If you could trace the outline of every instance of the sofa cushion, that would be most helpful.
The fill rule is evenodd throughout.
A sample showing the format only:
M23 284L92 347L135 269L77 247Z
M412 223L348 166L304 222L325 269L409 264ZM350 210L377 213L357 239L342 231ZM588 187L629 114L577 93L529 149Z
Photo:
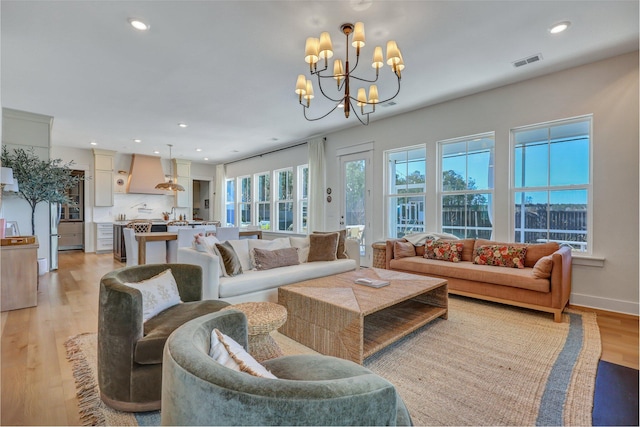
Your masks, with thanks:
M475 264L496 266L514 268L524 268L524 260L527 248L523 246L518 247L507 245L484 245L476 248L476 253L473 261Z
M144 324L144 336L135 344L134 357L135 362L141 364L157 364L162 363L163 354L163 350L166 340L173 331L188 321L196 318L219 310L221 302L216 300L199 301L188 302L177 305L167 309L151 319Z
M125 282L124 285L134 288L140 291L142 298L143 317L141 321L146 322L150 319L166 309L182 302L180 298L176 281L171 272L170 268L153 277L139 282Z
M333 233L315 233L310 235L310 249L308 257L308 262L325 261L332 261L337 259L336 255L338 246L339 236L338 231Z
M249 251L249 241L253 239L233 239L228 241L233 248L235 252L242 267L243 271L247 271L252 269L251 261Z
M394 259L398 259L402 258L416 255L416 247L412 243L408 242L398 241L394 241L394 248L393 252L394 256Z
M243 270L237 255L234 249L228 240L222 243L216 244L216 248L217 248L221 258L223 261L225 270L228 276L232 277L243 273Z
M255 259L256 270L267 270L280 267L295 265L299 265L298 253L298 249L289 247L280 249L269 250L257 248L253 248Z
M546 279L550 277L553 266L553 261L551 255L547 255L539 259L534 266L532 270L533 276L539 278Z
M346 237L346 229L335 231L335 232L339 233L339 237L336 254L336 259L348 259L345 243ZM329 234L334 233L334 231L324 232L314 231L313 234Z
M503 242L497 242L484 239L475 240L474 252L477 247L485 245L507 245L515 247L526 247L527 251L525 255L524 266L527 267L533 267L538 260L542 257L553 253L559 249L559 244L555 242L542 243L538 244L515 243Z
M355 260L349 259L345 260L323 261L313 262L261 271L252 270L235 277L220 277L219 294L219 298L228 298L232 297L269 289L302 281L355 270L357 264Z
M425 243L425 253L424 257L430 259L438 259L453 262L459 262L461 259L464 246L462 242L450 241L445 241L427 240Z
M244 372L254 376L275 379L277 378L256 361L243 347L230 337L222 333L217 329L213 329L211 336L211 344L209 356L225 367L232 369L239 372Z
M491 266L474 264L471 262L464 262L455 263L439 260L433 260L417 257L411 257L398 260L390 260L390 267L395 270L399 270L437 276L447 278L455 278L506 286L508 286L540 292L549 292L550 288L550 283L548 279L542 279L534 277L531 273L531 268L518 269L514 268L498 268Z
M310 240L309 236L303 237L299 237L291 236L289 238L291 247L298 248L298 253L299 263L307 263L310 247Z
M254 249L258 248L265 250L272 250L286 248L290 248L291 246L289 238L278 238L273 240L253 239L248 239L248 249L250 260L250 268L246 270L258 268L256 265Z

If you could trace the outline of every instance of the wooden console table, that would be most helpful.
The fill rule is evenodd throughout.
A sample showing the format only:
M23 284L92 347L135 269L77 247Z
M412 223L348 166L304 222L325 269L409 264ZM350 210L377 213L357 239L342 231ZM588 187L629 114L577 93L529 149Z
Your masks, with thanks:
M5 311L37 306L38 269L37 252L39 245L36 239L36 243L31 244L0 246L2 270L1 274L0 297L0 310Z

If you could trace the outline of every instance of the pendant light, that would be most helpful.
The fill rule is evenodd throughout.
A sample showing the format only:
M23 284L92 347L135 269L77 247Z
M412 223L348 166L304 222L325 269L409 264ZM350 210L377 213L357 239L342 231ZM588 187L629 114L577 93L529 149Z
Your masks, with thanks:
M162 182L156 185L155 188L156 189L171 191L185 191L184 187L179 184L173 182L172 160L171 151L172 144L166 144L169 146L170 156L170 178L168 182Z

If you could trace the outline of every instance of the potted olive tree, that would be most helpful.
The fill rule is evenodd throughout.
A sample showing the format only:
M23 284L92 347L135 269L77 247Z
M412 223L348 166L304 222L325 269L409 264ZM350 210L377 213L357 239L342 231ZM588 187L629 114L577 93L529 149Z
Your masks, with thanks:
M54 202L59 204L72 203L68 196L68 190L85 177L73 175L70 167L74 162L63 164L61 159L54 159L44 160L39 158L32 149L27 150L19 148L15 149L10 153L6 146L2 146L1 164L12 169L14 178L19 182L18 196L26 200L31 208L31 232L35 235L35 214L36 206L41 202Z

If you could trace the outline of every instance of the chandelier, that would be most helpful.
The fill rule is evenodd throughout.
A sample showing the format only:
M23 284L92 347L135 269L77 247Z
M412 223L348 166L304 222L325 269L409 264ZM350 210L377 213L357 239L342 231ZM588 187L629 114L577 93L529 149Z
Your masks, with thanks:
M304 117L310 121L320 120L330 114L339 107L344 109L345 118L349 118L351 110L363 125L369 125L369 115L375 111L376 104L387 102L395 98L400 90L401 72L404 68L403 58L395 41L388 41L386 61L397 78L397 89L394 95L389 98L380 100L377 85L373 84L369 86L368 98L364 87L358 87L356 98L351 95L352 86L360 82L365 83L377 83L380 70L384 65L382 46L376 46L373 52L372 66L375 70L375 79L367 79L353 74L359 64L361 48L365 45L364 25L361 21L354 24L346 23L341 26L341 31L346 36L345 58L344 67L341 59L334 60L333 67L333 74L328 68L328 59L332 57L334 53L330 36L328 32L321 33L320 38L309 37L306 41L305 48L305 60L309 65L310 76L316 76L319 89L324 97L335 103L334 107L324 115L316 118L311 118L306 114L314 97L313 82L302 74L298 76L295 91L303 108ZM338 96L329 96L322 85L324 79L336 79ZM349 41L352 35L351 45L356 48L356 54L355 65L351 66L349 58ZM318 63L324 61L324 67L318 70Z
M172 144L166 144L169 146L170 158L169 157L170 163L170 173L169 177L170 177L168 182L162 182L156 185L155 188L156 189L171 191L185 191L185 189L182 185L173 182L172 158L171 154L171 150Z

